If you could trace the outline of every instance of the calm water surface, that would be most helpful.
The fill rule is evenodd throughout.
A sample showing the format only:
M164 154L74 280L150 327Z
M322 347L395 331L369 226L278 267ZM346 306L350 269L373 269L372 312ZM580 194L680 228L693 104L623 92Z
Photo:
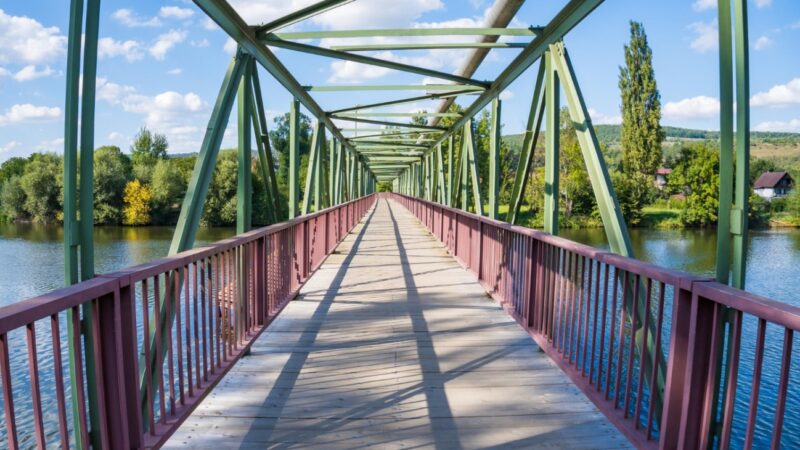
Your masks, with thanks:
M0 224L0 307L64 286L63 241L63 229L55 226ZM798 306L800 301L796 286L800 276L800 230L768 230L751 232L747 272L747 288L752 292ZM696 274L714 276L716 233L712 230L636 230L630 232L637 258L662 266ZM105 273L151 260L166 255L173 231L171 227L132 228L128 227L97 227L95 233L95 260L97 273ZM759 407L759 424L756 436L756 447L768 445L777 389L782 330L768 326L764 370ZM744 321L738 397L734 419L734 447L741 445L750 392L750 378L753 371L752 357L756 322L751 318ZM800 404L800 345L795 341L787 414L782 443L784 448L800 448L800 416L792 406ZM12 363L21 370L15 370L20 382L13 387L22 395L27 381L24 340L22 333L18 342L12 344ZM601 248L607 247L603 230L565 230L560 234L566 238ZM233 228L205 228L198 233L198 246L229 237L235 233ZM32 426L24 397L17 408L20 431ZM52 372L52 359L40 354L40 371L44 377ZM45 422L55 423L54 408L45 408ZM53 400L43 385L44 406L52 406ZM0 428L0 446L4 446L5 430ZM32 447L33 441L23 438L22 447ZM55 438L55 433L48 431L48 440ZM52 384L52 380L42 379L44 385Z

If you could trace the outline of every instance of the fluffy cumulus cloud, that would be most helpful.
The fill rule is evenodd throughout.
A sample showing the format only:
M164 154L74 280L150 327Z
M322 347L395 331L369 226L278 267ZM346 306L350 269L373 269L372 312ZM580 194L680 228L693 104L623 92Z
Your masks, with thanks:
M60 33L59 27L46 27L36 20L26 17L8 15L0 8L0 64L16 63L31 64L39 64L51 62L64 55L67 38Z
M800 105L800 78L795 78L787 83L774 86L766 91L755 94L751 99L751 106L758 107L774 107L796 105Z
M18 141L10 141L5 144L1 146L0 147L0 154L11 152L15 149L21 147L22 145L23 144Z
M692 49L701 53L704 53L718 48L718 29L716 21L713 21L708 23L702 22L695 22L689 26L690 30L694 33L694 38L690 45Z
M163 60L166 56L166 55L172 48L186 39L187 35L186 31L180 30L170 30L169 32L159 35L154 44L150 47L149 52L156 60Z
M767 36L760 36L753 45L755 50L760 51L772 46L774 42L774 41Z
M764 8L772 5L772 0L755 0L755 3L758 8Z
M720 108L719 100L715 98L707 96L698 96L677 101L665 103L663 110L663 115L665 118L678 119L706 119L718 116Z
M129 63L140 59L143 57L142 45L138 42L133 40L119 41L109 37L99 38L98 45L98 55L101 59L103 58L124 57Z
M0 117L0 126L4 126L10 124L16 124L40 121L54 120L60 118L62 114L62 110L58 107L38 106L27 103L25 104L15 104L5 111Z
M15 73L13 77L16 81L23 82L33 80L38 78L47 77L52 75L56 72L48 66L47 66L40 70L37 69L35 65L27 65Z
M160 8L159 16L166 18L183 19L187 19L191 17L195 13L191 9L178 7L179 6L165 6Z
M115 11L112 15L113 18L124 26L133 28L140 27L158 27L162 25L161 21L158 17L146 18L140 16L130 9L123 8Z
M800 119L793 119L786 121L766 121L758 124L753 128L757 131L780 132L800 132Z
M604 124L617 125L622 123L622 117L619 115L607 115L593 108L589 108L588 112L592 123L597 125Z
M356 83L382 77L392 72L392 70L381 67L357 63L350 61L335 61L331 63L331 75L327 81L337 83ZM404 56L399 56L391 52L385 51L371 53L370 56L385 60L417 67L424 67L430 69L439 69L445 64L442 59L430 54L426 54L408 57ZM440 83L443 81L439 80L435 83Z
M692 5L693 9L697 11L702 11L713 8L717 8L717 0L696 0Z

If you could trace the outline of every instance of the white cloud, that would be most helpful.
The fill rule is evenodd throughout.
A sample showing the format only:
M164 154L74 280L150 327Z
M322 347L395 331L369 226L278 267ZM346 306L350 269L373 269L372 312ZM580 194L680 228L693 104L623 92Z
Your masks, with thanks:
M367 27L376 28L393 25L406 24L416 20L424 14L429 12L443 9L446 5L440 0L407 0L400 2L393 0L372 0L370 1L356 1L311 18L314 23L330 28L362 28Z
M118 140L120 140L124 138L124 135L121 133L114 131L110 133L109 132L108 139L113 141Z
M764 8L772 5L772 0L755 0L756 6L759 8Z
M756 107L767 106L773 107L777 106L800 105L800 78L795 78L787 83L771 87L768 91L756 93L751 99L751 105Z
M121 103L127 96L132 95L136 92L135 88L110 82L105 78L99 76L96 80L96 98L110 103L115 105Z
M61 34L58 27L45 27L37 21L28 17L8 15L0 8L0 63L15 63L38 64L52 62L64 54L67 38Z
M184 41L187 35L186 31L180 30L170 30L169 32L162 34L157 38L155 43L149 49L150 54L157 60L163 60L168 52L176 45Z
M596 125L605 124L609 124L614 125L621 124L622 120L621 116L617 115L612 116L606 115L593 108L589 108L588 113L589 113L589 117L593 124L598 124Z
M143 54L140 43L132 40L121 41L117 41L109 37L100 38L98 42L98 56L101 58L110 58L122 56L129 62L133 62L142 58Z
M210 18L209 19L208 17L203 20L202 25L203 28L210 31L217 30L218 28L217 24Z
M237 44L233 39L229 38L228 38L225 43L223 49L227 54L232 55L236 53L237 48Z
M792 119L787 121L768 121L762 122L755 126L754 130L758 131L779 132L800 132L800 119Z
M697 0L691 5L695 11L702 11L713 8L717 7L717 0Z
M16 104L6 110L5 114L0 115L0 126L11 124L51 120L61 118L62 110L58 107L37 106L27 103L25 104Z
M165 6L160 8L159 15L164 18L186 19L192 16L195 13L191 9L174 6Z
M332 75L328 78L328 82L335 83L357 83L362 81L374 79L382 77L390 73L390 69L371 65L362 64L351 61L334 61L331 65Z
M754 46L755 50L759 51L767 48L773 45L774 41L768 37L766 36L761 36L755 41Z
M22 143L21 143L17 141L11 141L0 147L0 154L10 152L14 150L14 149L22 146Z
M718 46L718 30L716 20L708 23L700 22L695 22L689 26L690 30L695 34L695 38L691 42L690 47L695 50L701 53L716 49Z
M6 69L2 67L0 67L0 77L5 76L11 76L11 72Z
M131 9L123 8L115 11L112 15L113 18L122 24L128 27L158 27L162 25L162 23L158 17L153 17L148 19L139 16L133 11Z
M208 39L203 38L203 39L190 41L190 43L193 47L202 48L209 47L210 43Z
M175 76L182 74L182 69L180 68L176 68L169 70L167 73L170 75L177 75Z
M21 82L33 80L39 78L45 77L53 75L56 72L48 66L38 72L35 65L27 65L20 70L15 74L13 76L15 80Z
M503 101L506 101L511 99L514 97L514 93L510 90L506 89L499 95L499 99Z
M36 147L36 150L40 151L55 152L59 152L63 151L64 143L64 138L56 138L54 139L41 141Z
M707 96L698 96L685 99L675 102L668 102L663 109L663 114L665 118L682 119L697 119L712 118L718 116L720 108L719 100L715 98Z

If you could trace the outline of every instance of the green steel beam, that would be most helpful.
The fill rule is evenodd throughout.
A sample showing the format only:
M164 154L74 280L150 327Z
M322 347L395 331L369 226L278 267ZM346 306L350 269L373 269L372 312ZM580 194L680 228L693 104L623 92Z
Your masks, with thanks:
M559 211L559 198L560 194L559 185L560 131L560 94L559 77L556 71L554 56L551 49L545 53L544 61L546 69L546 86L545 90L546 102L545 166L544 209L544 231L554 235L558 235L559 225L558 221Z
M418 85L332 85L310 86L303 86L304 90L318 92L341 92L364 91L414 91L445 92L461 91L468 92L478 92L486 90L483 87L469 86L462 84L420 84Z
M465 125L465 138L469 169L469 173L471 178L473 205L475 209L475 213L480 216L484 216L482 195L480 191L479 164L473 131L474 127L472 121Z
M718 5L719 60L720 72L720 150L719 173L719 199L718 208L716 262L716 281L727 285L730 281L731 259L731 216L733 200L734 178L734 86L734 73L733 62L731 0L719 0Z
M506 221L512 224L516 223L529 177L531 167L535 148L539 135L544 113L544 92L545 64L541 61L540 63L534 88L533 97L524 136L517 169L515 175L515 179L513 184L509 209L506 217Z
M299 102L297 98L294 98L290 105L289 158L289 166L288 170L289 186L288 212L289 220L298 216L299 190L299 165L300 161L299 148L299 134L300 130L299 115Z
M418 102L418 101L433 100L453 97L463 94L475 93L475 90L467 90L463 91L456 91L448 93L436 93L420 96L387 101L344 108L330 111L329 114L335 114L356 111L367 110L379 107Z
M419 112L368 112L360 113L356 112L338 113L330 113L335 117L460 117L460 113L439 113L423 111Z
M732 219L733 247L733 255L732 286L745 290L747 249L749 201L750 120L749 94L750 90L747 3L743 0L734 0L734 12L736 63L736 135L735 139L736 159L736 178L734 198L735 206Z
M343 116L335 116L333 115L329 117L337 120L378 125L383 125L388 127L392 127L423 130L444 131L447 130L442 127L423 125L413 124L398 122L394 122L377 120Z
M445 204L446 191L444 181L444 172L441 143L437 147L435 152L436 156L437 175L438 187L438 198L435 200L440 203Z
M257 142L261 143L258 147L260 159L265 167L264 179L268 179L267 186L267 191L271 200L269 206L272 211L270 215L271 219L274 223L281 221L279 217L280 207L280 197L275 168L268 131L257 66L252 63L252 81L254 93L255 104L253 108L254 114L259 120L254 124L254 128L257 132Z
M335 203L334 195L335 191L335 164L336 158L335 156L337 140L332 138L327 147L328 151L327 158L328 165L326 174L328 175L327 178L326 190L328 203L327 206L333 206Z
M84 31L83 14L84 0L72 0L70 8L65 114L64 169L64 188L63 192L64 220L65 283L69 285L94 277L93 219L94 215L93 184L93 172L96 72L100 6L100 0L86 0L86 22ZM85 443L79 427L75 425L73 437L78 446L100 447L100 407L95 376L94 338L91 323L94 312L90 303L82 306L82 329L86 370L85 375L88 388L89 423L90 443ZM77 424L85 405L79 405L74 401L77 397L76 392L84 387L76 383L76 374L82 364L80 355L71 343L75 341L74 329L68 326L70 386L73 400L72 404L73 423ZM81 73L81 39L84 35L82 94L80 85ZM72 320L72 309L67 311L68 321Z
M461 209L468 212L469 193L468 189L469 179L469 160L467 138L468 140L467 133L462 133L461 159L460 182L460 195ZM467 127L471 127L471 122L468 122L463 128L465 132Z
M454 137L455 136L451 135L448 140L448 144L447 185L447 190L445 194L445 204L448 206L453 206L452 198L453 190L453 171L455 163L454 158Z
M309 54L330 58L348 61L409 73L450 81L467 85L477 86L484 88L488 86L487 82L476 80L470 78L430 69L418 66L400 63L364 55L349 53L296 42L283 40L272 35L268 35L261 39L266 45Z
M325 0L313 4L295 11L287 15L260 26L254 27L254 31L259 37L265 35L274 31L291 25L328 11L353 1L354 0Z
M534 36L542 30L534 27L528 28L406 28L384 29L346 30L316 31L275 33L280 39L313 39L336 38L381 37L396 37L445 36L463 35L468 36Z
M429 151L449 137L455 131L460 129L509 86L537 60L541 58L550 45L560 40L604 1L602 0L570 0L541 31L537 36L524 50L520 52L487 89L468 107L462 112L463 116L452 124L448 131L438 138Z
M318 121L314 127L311 144L309 152L308 166L306 174L306 177L301 214L305 215L312 211L310 208L312 199L318 196L312 195L312 189L318 189L318 183L315 184L316 179L315 174L318 170L318 158L321 136L324 131L322 124Z
M251 124L252 116L251 104L253 100L251 76L252 58L244 55L242 79L239 83L237 99L238 115L237 129L238 133L237 188L237 217L236 224L237 234L245 233L251 229L252 217L252 144L251 140L252 132Z
M406 50L450 49L517 49L526 47L527 43L512 42L507 43L469 42L462 43L407 43L385 44L338 45L329 47L332 50L349 52L364 51Z
M354 144L357 149L374 147L375 148L395 147L402 148L410 148L425 149L428 147L424 145L392 142L390 141L386 142L378 141L359 141Z
M499 197L500 157L501 135L501 103L499 99L495 98L492 103L492 117L489 156L489 202L488 217L494 219L498 218Z

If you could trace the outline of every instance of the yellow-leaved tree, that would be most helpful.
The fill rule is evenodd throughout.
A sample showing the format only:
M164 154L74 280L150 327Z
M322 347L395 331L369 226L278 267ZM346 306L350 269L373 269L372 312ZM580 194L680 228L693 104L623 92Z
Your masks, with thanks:
M124 224L129 225L147 225L150 221L150 203L152 196L151 190L147 185L143 184L136 178L126 184L124 191Z

